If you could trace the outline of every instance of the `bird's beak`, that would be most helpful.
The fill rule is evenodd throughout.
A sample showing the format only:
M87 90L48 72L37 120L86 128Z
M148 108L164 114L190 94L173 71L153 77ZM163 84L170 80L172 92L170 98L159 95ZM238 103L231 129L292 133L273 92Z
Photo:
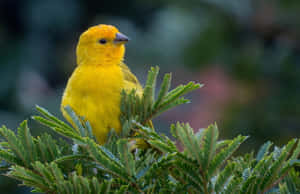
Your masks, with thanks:
M114 40L114 43L119 44L123 44L129 41L129 38L125 35L119 32L115 34L117 35L116 36Z

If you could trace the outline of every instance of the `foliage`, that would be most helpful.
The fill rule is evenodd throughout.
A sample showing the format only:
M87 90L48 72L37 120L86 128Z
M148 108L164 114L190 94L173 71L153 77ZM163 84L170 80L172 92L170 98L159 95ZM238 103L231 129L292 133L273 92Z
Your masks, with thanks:
M156 132L150 120L172 107L190 102L181 96L202 86L191 82L185 85L181 85L170 91L171 74L166 74L156 98L155 90L158 68L152 68L149 72L147 81L142 98L136 96L134 91L129 94L122 92L121 119L123 129L121 134L117 134L112 130L105 145L98 145L94 137L89 123L80 118L68 107L65 108L77 126L74 128L60 120L43 108L36 106L42 116L34 116L33 119L50 128L65 138L56 141L48 133L36 138L32 136L26 120L21 124L16 133L4 126L0 130L2 140L0 150L0 157L3 161L1 168L6 171L6 175L22 182L22 184L32 188L32 192L57 193L179 193L183 192L194 193L292 193L300 192L299 173L293 169L299 165L300 144L299 139L293 139L284 146L271 149L272 143L268 142L262 145L255 157L253 153L233 157L233 154L248 137L240 135L231 140L218 140L219 132L216 123L195 133L189 124L177 123L171 126L172 135L181 144L177 144L166 136Z

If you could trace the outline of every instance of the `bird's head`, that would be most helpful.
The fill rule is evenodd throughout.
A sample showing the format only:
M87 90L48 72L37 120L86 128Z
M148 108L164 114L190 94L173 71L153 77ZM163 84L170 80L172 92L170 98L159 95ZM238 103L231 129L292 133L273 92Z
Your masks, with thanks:
M124 44L128 41L128 37L121 33L119 31L116 27L109 25L105 25L101 24L96 26L91 27L87 30L80 36L76 51L77 57L77 65L106 65L119 64L123 59L125 51L125 47Z

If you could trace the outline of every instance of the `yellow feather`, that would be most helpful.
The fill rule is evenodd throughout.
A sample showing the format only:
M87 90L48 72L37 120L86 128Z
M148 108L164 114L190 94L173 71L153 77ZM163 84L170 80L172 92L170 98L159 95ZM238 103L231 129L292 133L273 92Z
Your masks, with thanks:
M119 132L121 131L120 116L120 96L122 89L129 90L135 88L139 94L142 94L142 88L138 80L126 65L122 62L125 50L124 43L126 42L116 42L117 33L120 33L115 27L107 25L99 25L90 28L81 35L77 48L77 61L78 65L69 79L62 98L61 109L64 116L69 122L73 124L71 120L64 110L64 107L69 106L74 110L76 114L83 117L90 122L95 136L100 144L104 144L108 133L112 128ZM100 39L105 39L107 43L103 44L99 43Z
M124 85L124 89L129 92L133 89L136 89L136 93L140 96L142 95L143 91L143 89L141 85L136 77L130 70L127 65L122 62L120 65L121 69L123 73Z

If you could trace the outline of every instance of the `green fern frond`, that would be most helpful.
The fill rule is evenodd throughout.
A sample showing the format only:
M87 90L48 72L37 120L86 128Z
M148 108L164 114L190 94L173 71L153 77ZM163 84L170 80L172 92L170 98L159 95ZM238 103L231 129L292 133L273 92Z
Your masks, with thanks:
M299 164L300 144L299 139L294 139L281 148L275 146L271 149L272 143L268 142L261 146L255 158L254 152L234 157L234 153L248 137L244 136L238 136L231 140L219 140L219 131L216 123L196 132L188 124L178 123L171 125L170 130L176 140L172 140L163 134L158 134L150 121L158 115L175 106L190 102L182 96L202 86L193 82L176 87L170 91L171 74L166 74L158 92L155 91L159 67L150 69L143 95L138 97L134 90L127 93L122 90L120 107L121 111L120 119L123 131L119 134L110 129L106 144L102 145L97 144L90 125L84 118L77 116L70 107L65 107L74 124L70 125L62 121L42 107L36 106L40 116L33 116L34 120L48 127L58 134L64 136L64 139L56 140L47 133L33 138L26 121L22 122L16 133L4 126L0 128L0 158L3 162L0 167L6 175L19 181L24 185L32 188L32 192L57 193L108 193L203 193L207 194L212 193L230 194L235 193L297 193L300 189L299 173L295 169ZM146 144L143 148L136 145Z
M244 136L239 136L232 140L232 141L228 146L224 148L217 154L215 156L212 161L209 165L208 170L208 177L209 177L213 176L217 169L221 167L221 166L225 161L231 157L234 152L248 137Z

